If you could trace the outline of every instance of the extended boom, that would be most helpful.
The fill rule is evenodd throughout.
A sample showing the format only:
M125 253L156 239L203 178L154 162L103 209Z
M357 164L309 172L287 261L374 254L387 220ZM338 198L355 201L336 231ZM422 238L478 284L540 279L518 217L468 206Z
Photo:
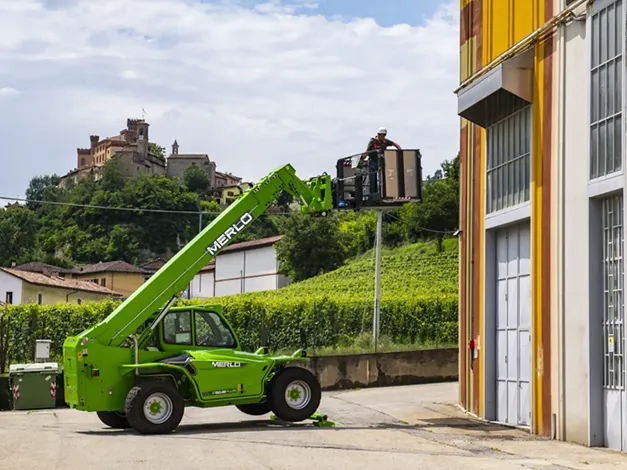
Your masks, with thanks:
M288 164L276 169L254 186L250 188L183 248L146 282L114 310L110 315L97 325L84 333L91 338L99 338L101 342L110 346L118 346L153 314L155 309L168 304L184 291L198 272L225 247L229 245L234 237L265 212L284 190L293 195L300 203L302 211L306 213L317 213L332 210L331 176L323 175L304 182L296 176L294 168Z

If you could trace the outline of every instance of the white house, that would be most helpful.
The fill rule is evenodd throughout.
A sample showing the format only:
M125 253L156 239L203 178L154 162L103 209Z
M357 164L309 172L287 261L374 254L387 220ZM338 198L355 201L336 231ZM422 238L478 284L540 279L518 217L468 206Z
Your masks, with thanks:
M120 294L106 287L91 282L73 279L68 279L60 277L54 273L40 273L0 267L0 293L5 304L32 304L53 305L57 303L70 303L95 302L119 298Z
M277 236L258 240L230 245L222 250L218 256L195 276L185 296L189 298L207 298L268 290L275 290L286 286L289 282L287 276L278 273L279 266L274 245L283 237Z

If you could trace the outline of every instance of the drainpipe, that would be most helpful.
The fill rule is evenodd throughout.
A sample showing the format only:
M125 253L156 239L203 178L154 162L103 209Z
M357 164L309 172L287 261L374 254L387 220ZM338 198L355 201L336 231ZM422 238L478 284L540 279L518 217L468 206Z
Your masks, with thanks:
M565 165L565 125L566 73L565 42L566 28L563 24L558 36L559 45L558 94L559 103L558 110L558 135L557 170L558 179L557 210L557 233L558 243L557 264L558 268L557 283L557 317L558 383L558 414L553 433L553 439L559 438L561 440L565 439L565 415L564 395L565 383L564 344L564 329L565 311L564 304L565 284L564 280L565 272L565 210L564 206L565 200L565 183L564 179Z
M76 290L72 292L71 292L66 295L66 303L69 303L69 298L70 296L79 292L80 291Z

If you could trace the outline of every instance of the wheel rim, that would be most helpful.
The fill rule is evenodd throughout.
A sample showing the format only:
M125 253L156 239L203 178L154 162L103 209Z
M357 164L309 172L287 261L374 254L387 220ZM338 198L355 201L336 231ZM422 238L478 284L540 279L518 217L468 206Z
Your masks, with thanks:
M311 390L308 384L299 380L297 380L290 383L286 388L285 397L286 403L293 409L299 410L302 409L308 405L311 399Z
M147 420L154 424L161 424L167 421L171 417L173 410L173 405L171 399L163 393L154 393L147 398L144 404L144 414Z

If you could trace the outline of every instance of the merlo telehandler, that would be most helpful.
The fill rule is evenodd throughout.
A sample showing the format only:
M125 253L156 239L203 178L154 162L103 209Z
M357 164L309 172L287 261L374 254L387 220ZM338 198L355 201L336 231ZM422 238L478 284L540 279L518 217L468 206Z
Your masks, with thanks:
M269 356L267 348L261 347L254 353L244 352L233 329L226 319L219 305L175 306L176 302L198 272L242 231L267 210L283 191L290 193L300 204L303 213L323 216L332 209L350 209L359 210L360 206L388 204L394 206L413 200L420 200L420 156L416 150L410 156L395 154L391 157L400 175L403 163L411 165L410 175L391 183L393 196L373 199L376 203L363 202L360 182L347 186L345 158L337 162L338 176L333 180L326 174L304 181L299 179L291 165L281 166L246 191L109 315L100 322L77 335L66 338L63 347L64 400L73 409L97 413L102 423L114 428L131 428L143 434L159 434L173 432L180 424L186 406L207 407L234 405L245 414L260 416L271 412L283 420L298 423L315 415L321 400L321 387L316 377L305 368L289 365L295 361L307 360L306 351L299 350L288 356ZM408 196L404 193L406 187L419 188ZM381 164L380 177L386 167Z

